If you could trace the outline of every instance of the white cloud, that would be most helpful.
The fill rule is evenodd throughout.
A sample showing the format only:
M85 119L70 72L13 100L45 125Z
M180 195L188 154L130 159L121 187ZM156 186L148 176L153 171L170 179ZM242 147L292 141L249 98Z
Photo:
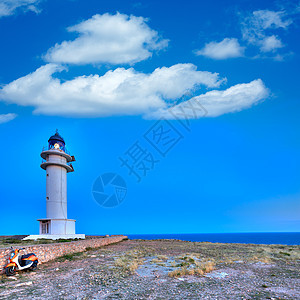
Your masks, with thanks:
M260 48L262 52L268 52L275 51L280 48L284 47L284 46L279 38L274 35L266 37L261 41L261 46Z
M244 51L244 47L241 47L237 39L235 38L226 38L220 42L217 42L213 41L209 43L205 44L204 48L195 52L197 53L195 54L205 56L214 59L225 59L230 58L239 57L243 56Z
M191 112L198 110L196 109L202 107L207 111L206 117L216 117L224 114L237 112L250 107L258 103L269 96L269 92L261 80L257 79L249 83L237 84L225 90L214 90L198 96L194 97L187 101L183 102L172 108L163 108L146 116L149 118L157 118L164 117L169 119L173 119L180 116L180 118L198 118L199 114Z
M224 80L220 80L218 74L202 71L197 71L195 66L191 64L179 64L168 67L158 68L149 74L140 73L131 68L130 69L118 68L113 71L109 71L102 76L96 75L84 76L80 76L68 81L62 82L51 75L64 69L60 66L55 64L48 64L41 67L34 72L18 79L4 86L0 91L0 99L8 103L12 103L24 106L33 106L35 113L50 115L71 116L87 116L85 117L120 115L143 115L167 106L167 102L177 99L189 90L199 87L201 85L211 88L219 86Z
M245 18L242 23L242 31L243 39L247 41L248 43L259 47L261 52L274 52L278 49L284 47L284 45L279 37L271 33L276 29L287 29L293 21L287 18L287 14L283 11L257 10L259 11L254 11L251 15Z
M278 28L286 28L292 23L291 19L282 20L286 16L284 11L276 11L278 12L267 10L259 10L253 12L253 16L252 21L255 27L259 29Z
M0 124L6 123L16 118L17 116L17 115L13 113L10 113L6 114L0 114Z
M107 13L102 15L95 15L91 18L76 25L68 28L68 31L80 34L74 41L64 41L60 44L56 44L53 48L49 49L44 58L46 61L54 63L81 64L108 63L113 64L132 64L146 59L152 56L153 51L162 49L167 46L168 41L159 37L158 33L150 28L146 23L146 19L142 17L129 16L118 13L115 16Z
M38 7L37 7L40 1L41 0L0 0L0 18L6 16L12 15L18 10L16 9L20 9L24 11L32 11L36 13L40 12L39 11Z

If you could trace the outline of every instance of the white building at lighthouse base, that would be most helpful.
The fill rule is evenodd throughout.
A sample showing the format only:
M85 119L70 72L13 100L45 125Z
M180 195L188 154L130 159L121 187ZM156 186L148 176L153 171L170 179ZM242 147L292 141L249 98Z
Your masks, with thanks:
M24 240L48 239L56 240L59 239L85 239L85 234L75 234L75 220L69 219L50 219L44 218L46 219L37 219L40 223L40 231L39 229L40 234L38 235L31 235L27 237L24 238Z

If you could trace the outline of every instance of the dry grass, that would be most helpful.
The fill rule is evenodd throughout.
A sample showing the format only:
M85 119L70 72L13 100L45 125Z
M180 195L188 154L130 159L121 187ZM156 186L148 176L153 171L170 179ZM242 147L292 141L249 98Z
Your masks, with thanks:
M169 278L170 277L178 277L186 275L191 275L189 276L198 275L203 275L206 273L210 272L215 269L215 264L214 259L206 257L201 257L203 256L198 253L185 253L176 257L176 259L180 261L175 264L175 267L180 267L180 268L168 273Z
M193 273L192 270L188 270L187 268L179 268L181 269L173 270L173 271L168 273L168 276L171 277L176 277L174 278L180 277L186 275L194 275L194 271Z
M133 248L127 252L124 258L119 258L114 264L132 273L137 269L139 265L143 264L143 258L152 257L151 263L160 266L171 267L175 270L169 273L169 277L175 277L187 275L192 275L199 276L225 265L235 264L237 262L250 263L261 262L267 264L275 264L280 261L281 262L291 263L300 260L300 246L272 245L236 244L232 244L189 242L181 242L164 240L159 243L156 241L145 241L141 242L142 246ZM174 246L176 243L176 249Z
M128 271L132 274L134 274L139 265L143 264L144 260L144 258L152 254L153 254L154 249L150 248L140 247L139 248L133 249L127 252L123 255L120 257L116 258L114 264L116 267L120 268L124 271Z
M157 255L157 259L159 259L163 261L169 260L168 259L168 257L164 255Z
M155 259L152 259L151 263L153 263L158 264L163 262L163 261L157 258L153 258Z
M156 255L156 257L151 260L152 265L153 264L156 264L161 266L165 266L165 262L169 259L169 257L165 255Z
M196 267L186 268L188 267L183 267L181 268L168 273L168 276L171 277L175 277L175 278L187 275L193 276L194 275L203 275L212 271L215 269L215 263L210 261L206 262L200 263L197 263Z
M278 259L290 261L296 261L300 259L300 249L295 247L296 246L279 246L271 247L273 246L269 247L263 247L261 248L265 257L266 257L272 261L272 259L274 260Z
M256 262L261 262L266 264L270 264L272 261L270 257L266 256L254 256L248 260L251 262L251 261Z
M170 266L176 269L168 273L168 277L178 277L186 275L191 275L189 276L198 275L203 275L206 273L210 272L215 269L215 263L214 259L209 257L205 257L199 253L183 253L176 256L157 255L151 262L160 266Z
M142 259L133 258L125 254L125 255L120 257L115 260L114 265L124 270L125 271L129 271L132 275L138 267L140 265L144 262L143 261Z
M202 256L198 253L184 253L176 257L183 260L196 260L201 258Z

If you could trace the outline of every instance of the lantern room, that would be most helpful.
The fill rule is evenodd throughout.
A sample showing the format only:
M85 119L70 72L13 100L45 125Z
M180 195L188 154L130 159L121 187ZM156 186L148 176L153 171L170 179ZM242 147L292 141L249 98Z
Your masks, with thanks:
M58 130L56 130L56 133L49 138L48 143L48 150L54 149L57 150L61 150L65 151L65 142L63 138L62 138L58 132Z

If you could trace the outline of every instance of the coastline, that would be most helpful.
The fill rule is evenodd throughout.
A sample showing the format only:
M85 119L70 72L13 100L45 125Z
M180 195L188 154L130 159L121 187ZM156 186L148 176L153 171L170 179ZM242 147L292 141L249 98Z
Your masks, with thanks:
M231 243L254 244L263 244L270 245L274 244L281 245L300 245L300 232L251 232L247 233L194 233L172 234L125 234L131 239L142 239L146 240L161 239L176 239L184 241L201 242L224 243Z

